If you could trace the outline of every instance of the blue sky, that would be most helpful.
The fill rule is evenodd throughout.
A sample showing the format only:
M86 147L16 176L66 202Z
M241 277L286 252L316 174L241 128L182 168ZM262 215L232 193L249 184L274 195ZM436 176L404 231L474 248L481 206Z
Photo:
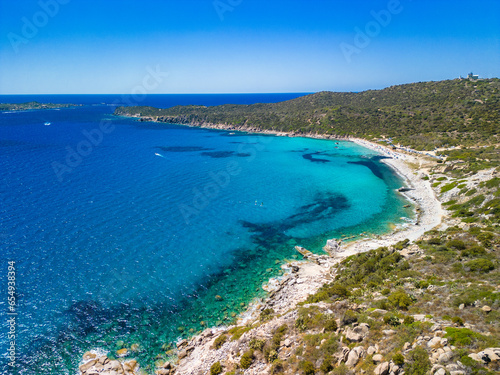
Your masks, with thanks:
M341 0L119 0L0 0L0 94L127 93L144 90L149 93L213 93L355 91L381 88L396 84L420 81L452 79L473 71L483 77L500 77L500 1L399 0L371 1ZM150 80L151 69L161 73L159 79Z

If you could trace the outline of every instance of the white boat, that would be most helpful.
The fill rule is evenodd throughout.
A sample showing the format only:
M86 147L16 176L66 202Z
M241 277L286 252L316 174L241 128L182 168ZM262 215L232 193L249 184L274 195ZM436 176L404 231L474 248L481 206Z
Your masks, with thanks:
M49 126L52 124L49 122L45 122L44 124L45 126Z

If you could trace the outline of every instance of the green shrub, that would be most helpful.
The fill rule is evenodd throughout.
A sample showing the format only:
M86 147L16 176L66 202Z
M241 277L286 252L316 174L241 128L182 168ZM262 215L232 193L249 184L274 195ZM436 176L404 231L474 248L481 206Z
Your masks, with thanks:
M249 345L250 348L255 350L262 351L263 348L266 342L265 340L261 339L256 339L254 338L250 340Z
M420 280L416 282L415 283L415 287L421 289L425 289L429 287L430 283L428 281L424 280Z
M405 366L405 374L412 375L425 375L431 368L431 363L429 359L429 355L425 349L419 346L409 352L407 358L407 362Z
M401 353L397 353L392 357L392 361L393 361L395 365L400 366L401 366L405 363L405 359L403 355Z
M213 375L218 375L222 373L223 371L222 367L220 362L215 362L210 368L210 374Z
M403 310L407 310L407 309L412 303L413 302L411 298L404 290L401 289L389 295L388 300L392 305L398 308Z
M459 326L463 326L464 324L464 320L461 318L457 316L451 318L452 323L453 323Z
M334 375L348 375L352 373L349 368L344 364L346 363L341 363L341 365L340 365L333 370L332 373Z
M478 258L467 262L465 263L465 267L469 269L472 272L477 272L486 273L494 269L495 267L493 263L490 260L482 258Z
M484 286L472 285L463 291L454 298L453 303L454 306L458 306L463 303L466 306L473 306L476 301L480 300L488 304L493 304L500 300L500 292L495 292L495 288Z
M382 290L381 293L382 295L386 296L390 294L391 290L392 289L386 288Z
M232 341L237 340L246 332L247 332L252 328L250 327L246 327L236 326L238 327L234 327L227 332L232 335L231 338Z
M273 362L270 373L272 374L270 375L276 375L283 372L284 368L284 363L280 360L278 359Z
M324 323L324 328L326 332L335 332L338 328L337 323L333 316L327 319L325 325Z
M466 246L464 242L460 240L454 239L449 241L448 241L446 245L447 247L454 248L458 250L462 250L466 248Z
M358 319L358 317L356 313L352 310L346 310L343 316L341 321L342 323L342 325L347 325L356 322Z
M227 336L223 334L215 339L213 346L214 349L220 349L225 342L226 342L228 338Z
M240 360L240 364L241 368L246 369L247 369L252 365L254 358L254 353L253 349L250 349L243 354Z
M328 355L326 355L320 367L320 369L323 373L327 374L328 373L334 369L332 356Z
M390 314L386 314L383 319L384 319L384 323L395 327L400 325L400 322L398 317L394 315Z
M488 232L484 232L478 235L477 234L477 238L483 245L484 246L488 247L491 246L491 242L495 237L492 233Z
M426 241L430 245L440 245L442 243L441 238L435 237L433 238L432 238Z
M447 184L441 187L441 193L444 193L451 190L457 186L457 182L454 182Z
M274 310L271 308L267 308L263 310L262 310L260 314L260 319L261 321L265 321L270 319L274 313Z
M346 298L350 296L350 292L348 290L345 286L338 283L331 284L326 284L321 287L318 292L313 295L309 296L306 301L308 303L314 303L322 301L331 300L341 300Z
M403 323L404 325L408 326L414 323L415 321L414 317L409 315L408 315L406 316L405 317Z
M478 246L473 246L469 248L461 251L461 254L463 257L474 258L481 256L483 256L487 254L487 252L484 247Z
M467 328L461 328L447 327L445 337L449 339L450 344L459 347L484 348L497 345L498 341L493 338L482 335Z
M316 370L312 362L308 361L302 361L299 363L299 367L305 375L314 375L316 371Z
M338 349L340 345L339 342L338 338L335 336L330 336L321 346L321 350L326 353L330 354L334 354Z

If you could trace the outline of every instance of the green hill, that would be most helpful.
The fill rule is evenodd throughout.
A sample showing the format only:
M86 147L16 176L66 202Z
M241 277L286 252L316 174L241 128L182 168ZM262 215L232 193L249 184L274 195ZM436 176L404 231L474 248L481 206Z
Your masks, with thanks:
M211 107L201 106L180 106L164 109L149 107L120 107L116 109L115 115L137 116L162 122L188 124L200 126L205 125L221 124L237 129L254 129L290 132L298 134L319 134L373 138L384 136L393 138L394 142L404 144L419 150L431 150L437 147L498 143L498 137L500 105L500 80L496 78L474 81L454 79L445 81L416 83L393 86L380 90L370 90L358 93L332 92L321 92L278 103L243 105L233 105L229 104Z

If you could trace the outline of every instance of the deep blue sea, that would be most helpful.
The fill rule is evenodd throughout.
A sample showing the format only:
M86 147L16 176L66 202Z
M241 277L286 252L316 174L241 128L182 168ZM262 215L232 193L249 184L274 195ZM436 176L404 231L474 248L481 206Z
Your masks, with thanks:
M94 347L112 353L121 348L139 348L132 355L148 370L158 356L165 357L173 342L210 326L230 324L252 299L266 296L261 286L269 277L279 275L281 263L301 256L293 248L297 244L319 253L328 238L362 233L382 233L411 216L402 197L394 190L404 184L373 152L349 142L279 137L200 129L174 125L136 122L132 119L112 116L116 96L70 96L0 97L0 102L32 101L87 104L76 108L0 113L0 239L1 289L0 374L7 372L7 268L9 260L16 263L16 364L20 374L74 374L83 352ZM165 107L180 104L205 104L270 102L289 99L302 94L244 94L238 95L151 95L139 104Z

